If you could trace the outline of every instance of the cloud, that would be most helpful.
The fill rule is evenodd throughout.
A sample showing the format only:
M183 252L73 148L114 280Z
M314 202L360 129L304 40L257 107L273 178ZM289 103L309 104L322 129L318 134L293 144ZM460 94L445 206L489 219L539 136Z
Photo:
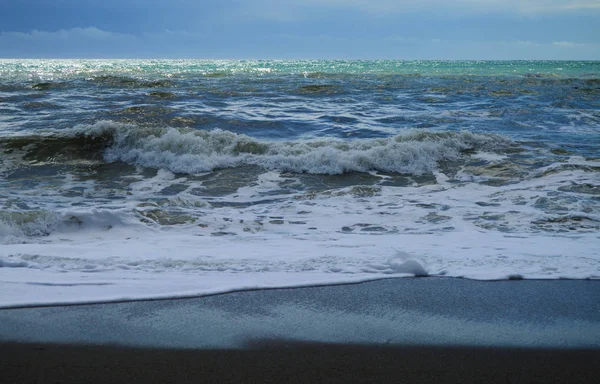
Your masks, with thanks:
M0 32L0 44L10 41L19 41L25 43L33 43L40 42L54 44L66 41L74 42L79 41L108 41L117 39L121 41L125 39L130 40L138 39L133 35L110 32L104 31L95 27L89 27L85 28L75 27L77 28L64 29L53 31L46 31L34 30L30 32Z
M55 31L46 31L34 30L30 32L0 32L0 53L6 57L19 57L23 55L30 57L42 57L71 56L80 56L97 57L96 53L104 52L108 49L114 49L124 51L138 44L139 38L133 35L109 32L94 27L62 29Z
M50 31L35 30L28 32L0 32L0 57L56 58L84 57L89 58L138 58L158 56L162 57L171 56L185 57L190 55L190 48L204 40L205 36L185 31L166 30L160 33L145 33L137 35L107 31L92 26L83 28L79 27Z
M281 21L289 21L310 18L320 18L321 12L336 11L340 12L349 11L359 12L373 16L389 16L416 12L439 13L449 16L498 13L530 15L571 11L600 10L600 2L596 0L579 1L567 0L427 0L416 1L412 0L290 0L283 2L276 0L257 0L243 6L247 14L265 19L275 19Z
M566 48L592 48L596 45L594 44L579 43L567 41L559 41L551 43L555 46Z
M600 43L571 40L540 40L533 38L512 38L501 37L482 40L451 36L438 29L439 35L420 36L407 32L390 33L385 35L345 34L338 35L320 30L273 33L269 31L242 36L235 34L230 37L195 33L183 30L167 30L157 33L127 34L108 31L95 27L63 29L55 31L7 32L0 33L0 56L7 58L221 58L226 58L333 59L441 59L457 60L461 59L488 60L516 59L575 60L600 60Z
M558 11L568 9L595 9L600 8L600 3L596 1L550 0L455 0L451 1L443 0L422 0L418 1L410 0L291 0L292 3L304 4L313 6L320 5L341 7L344 8L349 7L364 10L371 10L397 12L408 11L418 9L420 10L427 9L431 10L436 8L443 9L469 9L477 11L498 11L500 10L521 12L526 11Z
M0 39L4 40L7 39L16 39L25 41L29 41L36 40L34 41L46 40L55 41L58 39L87 38L96 39L106 39L115 36L127 36L104 31L94 27L81 28L77 27L78 28L63 29L56 31L44 31L34 30L30 32L0 32Z
M266 58L289 59L391 59L414 60L596 60L600 59L600 44L596 44L569 42L561 42L557 43L526 40L506 40L486 41L438 37L420 39L407 35L390 35L384 38L360 37L340 37L316 33L311 35L302 35L282 34L278 36L272 36L269 41L272 46L285 47L280 50L271 50Z
M580 1L578 2L568 1L567 4L562 5L557 9L579 9L583 10L588 9L600 9L600 2L596 1Z

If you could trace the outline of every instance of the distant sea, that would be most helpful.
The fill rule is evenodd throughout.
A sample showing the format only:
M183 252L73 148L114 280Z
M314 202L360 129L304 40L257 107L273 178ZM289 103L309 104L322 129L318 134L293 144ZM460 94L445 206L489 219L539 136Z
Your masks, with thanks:
M186 296L251 288L341 283L397 276L445 276L478 279L565 278L600 279L600 61L403 61L23 60L0 60L0 291L0 306Z

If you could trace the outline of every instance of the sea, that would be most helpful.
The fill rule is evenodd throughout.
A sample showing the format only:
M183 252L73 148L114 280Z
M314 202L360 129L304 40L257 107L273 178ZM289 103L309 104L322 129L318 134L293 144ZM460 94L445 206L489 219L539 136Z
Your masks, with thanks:
M193 296L248 289L348 283L391 277L441 277L486 280L511 279L600 279L600 61L572 61L132 60L0 60L0 307L112 301Z

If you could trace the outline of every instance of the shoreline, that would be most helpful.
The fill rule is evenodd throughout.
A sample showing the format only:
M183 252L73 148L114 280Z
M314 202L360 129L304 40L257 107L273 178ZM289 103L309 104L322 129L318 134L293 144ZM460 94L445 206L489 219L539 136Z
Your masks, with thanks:
M351 281L315 283L300 284L296 285L269 286L253 288L237 288L215 292L191 294L176 295L160 297L145 297L127 299L103 300L95 300L76 302L39 303L16 305L0 305L0 311L5 310L35 308L62 307L113 304L120 304L138 302L169 301L199 299L209 297L232 294L247 292L255 292L277 290L287 290L311 288L319 288L333 286L337 286L354 285L390 279L411 279L430 278L453 279L456 277L448 277L432 275L430 276L394 276L359 279L355 281ZM495 280L479 280L494 282L494 281L513 280L516 279L499 279ZM564 279L567 280L596 280L594 279ZM534 280L545 280L543 279L531 279ZM464 279L460 276L458 279Z
M44 306L0 309L0 341L64 343L110 344L113 339L125 346L141 346L175 348L205 348L218 347L237 348L243 345L242 339L257 337L263 339L293 339L306 342L353 343L488 345L547 347L600 347L600 280L516 280L484 281L448 278L387 278L358 283L245 290L195 297ZM229 335L233 332L237 336L215 344L213 334ZM113 338L112 329L128 329L127 338ZM175 340L157 335L170 334L175 326L181 339ZM362 337L357 337L349 328L361 330ZM340 327L314 326L336 322ZM185 331L193 331L197 338L191 340ZM470 332L463 330L464 325L471 327ZM450 338L448 330L454 330Z
M118 299L94 300L75 302L62 302L0 305L0 311L6 310L36 308L67 307L112 304L120 304L140 302L169 301L201 299L206 297L210 297L233 294L248 292L253 292L286 290L319 288L339 286L348 286L357 285L385 280L405 279L409 280L420 279L465 280L491 284L500 282L527 281L533 282L538 281L548 282L549 281L596 281L600 282L600 278L524 278L520 276L511 276L506 278L490 279L476 279L465 277L458 277L438 275L428 275L426 276L387 276L372 278L359 279L355 281L343 281L339 282L335 281L328 283L310 283L294 285L270 286L251 288L237 288L215 292L186 294L169 296L145 297L126 299Z

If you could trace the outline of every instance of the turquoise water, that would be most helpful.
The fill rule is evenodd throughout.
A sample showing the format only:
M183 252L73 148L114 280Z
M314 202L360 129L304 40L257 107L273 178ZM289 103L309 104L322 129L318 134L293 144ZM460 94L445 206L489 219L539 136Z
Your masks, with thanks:
M101 73L116 73L155 77L180 75L215 74L276 74L280 75L291 74L335 74L358 75L370 74L383 75L404 75L408 74L454 76L468 75L489 76L523 76L578 77L597 78L600 73L600 62L593 61L432 61L360 60L292 60L288 61L276 60L0 60L0 72L4 78L22 79L25 75L33 79L37 76L42 79L75 78L84 74L95 75Z
M548 200L536 203L543 223L551 215L552 227L560 226L563 215L592 223L590 228L598 227L600 135L600 62L578 61L307 61L95 60L1 60L0 65L0 148L2 152L0 190L6 215L18 215L23 222L71 204L92 208L132 199L131 180L156 177L156 172L165 171L187 176L186 180L139 199L138 203L161 201L166 212L170 209L163 196L183 196L219 206L251 203L226 196L255 183L267 171L283 172L288 179L264 194L264 202L272 203L275 195L283 201L299 194L334 193L340 188L365 187L358 195L376 194L381 185L402 186L426 185L438 182L440 172L454 184L495 185L501 194L503 187L571 168L586 173L583 182L568 177L549 193ZM46 192L43 204L26 195L41 188ZM490 228L509 228L491 221ZM172 222L189 220L180 217Z
M93 123L105 119L137 124L210 129L218 128L262 138L275 139L318 137L388 137L405 129L464 130L501 133L513 138L542 141L556 147L565 147L583 155L594 156L593 149L577 146L598 136L600 62L512 61L147 61L123 60L2 60L0 64L1 130L7 134L46 128L68 128L79 122Z
M600 62L344 61L5 60L0 61L0 292L13 292L0 297L0 305L176 297L241 289L350 282L394 276L444 276L490 280L514 278L557 279L598 279L600 270Z

